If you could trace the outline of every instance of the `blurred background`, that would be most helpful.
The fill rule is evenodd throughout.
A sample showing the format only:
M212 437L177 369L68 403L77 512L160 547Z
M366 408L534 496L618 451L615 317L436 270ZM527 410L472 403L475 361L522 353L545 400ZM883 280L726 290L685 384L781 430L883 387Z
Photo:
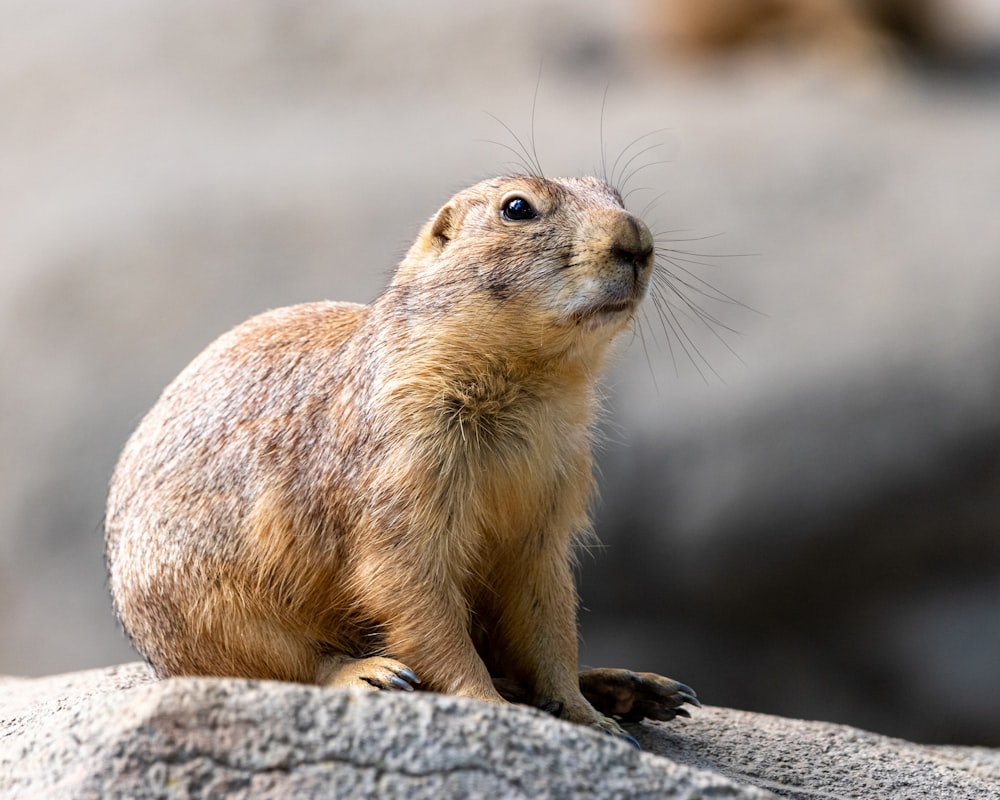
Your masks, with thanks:
M169 380L216 335L264 308L323 298L366 302L376 295L421 225L456 189L512 168L516 132L550 175L599 173L602 162L631 172L629 203L676 253L658 268L687 299L660 287L674 330L650 308L610 377L597 526L603 546L581 558L583 663L658 671L692 683L707 703L852 724L921 741L1000 745L1000 88L1000 5L992 0L635 0L601 3L511 0L505 3L132 0L0 0L0 549L0 673L42 675L135 659L111 616L102 558L102 517L107 481L126 437ZM705 325L688 301L717 320Z

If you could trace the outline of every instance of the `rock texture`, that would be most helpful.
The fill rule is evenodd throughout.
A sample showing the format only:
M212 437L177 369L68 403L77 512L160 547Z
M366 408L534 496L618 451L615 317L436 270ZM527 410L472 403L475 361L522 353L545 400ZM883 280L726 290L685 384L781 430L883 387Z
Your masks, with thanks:
M144 664L131 665L31 680L0 680L0 797L144 798L149 797L240 797L267 798L336 796L420 799L457 797L682 798L892 798L932 797L942 800L996 797L1000 780L1000 752L923 747L842 726L794 721L718 708L706 708L684 723L630 725L645 751L521 707L500 708L448 696L342 692L292 684L186 678L154 683Z

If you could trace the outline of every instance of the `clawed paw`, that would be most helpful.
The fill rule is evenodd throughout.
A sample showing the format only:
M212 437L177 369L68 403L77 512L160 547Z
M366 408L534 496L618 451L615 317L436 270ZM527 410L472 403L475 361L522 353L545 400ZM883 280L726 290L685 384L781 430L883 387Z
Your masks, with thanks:
M332 670L326 685L359 688L369 688L381 690L394 690L412 692L421 682L418 676L405 665L393 659L382 657L371 657L360 659L349 659L341 662Z
M624 741L631 745L637 749L641 749L639 742L625 731L622 728L614 719L602 715L597 721L591 723L591 727Z
M652 673L638 673L623 669L604 668L583 671L579 673L580 688L583 695L601 714L628 722L637 722L643 719L666 721L678 716L689 717L689 712L682 707L685 703L697 707L701 705L693 689L683 683Z

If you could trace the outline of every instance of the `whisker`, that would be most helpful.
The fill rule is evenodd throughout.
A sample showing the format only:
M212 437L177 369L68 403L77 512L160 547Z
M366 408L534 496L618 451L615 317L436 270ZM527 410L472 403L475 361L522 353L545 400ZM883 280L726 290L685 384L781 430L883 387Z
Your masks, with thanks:
M638 333L641 344L650 373L656 394L660 394L659 388L656 377L649 354L645 337L642 328L641 321L637 320L635 325L633 331Z
M601 162L601 178L605 183L609 183L607 169L607 145L604 134L604 127L606 104L611 82L607 81L602 98L599 125L600 146Z
M741 335L741 332L727 324L708 312L703 308L692 301L674 286L668 284L666 287L658 286L656 287L664 291L668 290L678 297L697 319L708 328L716 332L720 329L737 336ZM679 310L682 308L674 304L670 304Z
M525 160L525 166L528 167L527 172L534 177L539 178L544 177L540 166L537 161L537 156L533 156L533 149L529 150L521 139L513 130L512 128L495 115L487 111L486 113L504 128L514 140L520 148ZM512 147L507 147L513 152L517 155L517 151Z
M670 161L665 159L661 159L648 162L640 165L636 167L629 173L624 178L621 185L620 191L638 174L644 170L656 166L670 163Z
M622 150L612 166L610 176L612 185L618 186L619 182L617 179L619 162L620 163L622 158L626 157L630 150L641 142L651 137L667 130L667 128L659 128L635 138ZM627 168L628 164L626 164L623 169Z
M633 188L626 191L622 196L623 204L627 204L629 197L638 192L651 191L651 187L645 186L638 186Z
M764 314L745 303L724 292L714 285L701 277L691 270L683 266L673 258L657 253L658 264L665 261L709 291L706 291L672 273L664 267L664 272L694 291L719 302L738 306L758 315L765 316ZM709 266L698 262L686 262L700 265ZM654 280L660 274L654 271Z
M663 301L661 297L657 292L654 291L649 294L654 308L663 328L669 353L674 371L675 377L679 377L679 368L668 326L670 327L665 315L665 311L663 307Z
M536 80L536 84L533 96L530 123L530 136L531 152L533 159L533 164L538 168L538 177L544 177L544 173L541 167L536 148L535 126L536 108L540 85L544 60L540 58L538 74Z
M635 161L647 153L664 146L664 142L656 142L641 149L632 155L622 165L621 172L617 174L622 177ZM616 185L624 185L627 181L627 179L620 181L616 179Z
M681 300L683 307L672 303L671 305L684 313L690 319L699 321L714 333L718 334L720 329L737 336L742 334L738 330L723 322L693 301L675 287L668 284L668 288ZM692 314L684 312L685 306Z
M534 175L534 169L525 158L525 154L508 144L489 139L476 139L477 142L491 144L506 150L512 154L516 160L515 162L504 162L503 166L505 169L511 166L517 167L516 172L530 175Z
M662 244L657 244L657 249L666 252L675 253L680 255L712 259L758 257L761 253L707 253L670 248L666 247Z
M654 234L654 242L666 244L671 243L701 241L722 237L722 233L707 234L701 236L685 238L664 238L665 236L676 233L688 233L691 229L672 229Z
M693 275L691 277L696 283L670 272L664 267L664 273L654 273L653 280L669 283L671 279L677 283L707 298L723 304L745 306L742 302L722 292L711 284ZM678 266L670 262L674 267ZM689 271L684 272L690 275Z
M667 300L668 304L690 320L700 322L709 332L716 339L741 363L746 363L725 338L720 331L724 331L736 335L741 335L738 330L725 323L696 303L667 276L660 275L654 284L657 289L663 290L668 289L683 305L679 306ZM682 281L678 281L682 285L713 299L718 299L702 293L697 287L692 287Z
M676 345L705 382L711 375L724 383L724 378L709 360L707 352L699 344L690 328L691 323L703 328L742 364L746 363L729 341L729 336L740 336L741 332L705 307L698 299L741 308L756 313L760 313L696 273L691 267L712 267L717 256L668 246L663 243L675 244L682 239L675 234L687 231L669 231L669 237L662 233L653 239L659 243L654 249L656 266L651 277L649 298L652 311L658 317L666 339L675 373L679 371ZM721 234L684 237L683 241L703 241Z
M665 190L652 198L643 209L639 216L643 218L647 217L657 206L662 199L666 194ZM654 236L654 243L656 240Z
M666 305L667 312L676 324L676 331L680 336L679 341L704 381L707 383L707 376L699 367L691 352L696 354L701 363L717 378L724 383L724 379L712 365L686 329L680 322L675 311L683 313L683 310L667 300ZM710 331L712 326L706 326Z
M675 304L671 304L680 314L693 321L700 321L712 336L720 342L730 353L735 358L746 367L746 362L730 344L720 333L716 326L720 327L735 335L739 335L738 331L715 320L711 320L702 316L703 310L695 305L690 306L697 316L693 317L682 308Z
M689 258L676 255L676 251L663 248L655 248L655 252L657 256L666 260L680 268L679 264L683 263L710 268L717 266L707 260L702 260L698 258ZM713 256L704 256L703 259L709 259Z

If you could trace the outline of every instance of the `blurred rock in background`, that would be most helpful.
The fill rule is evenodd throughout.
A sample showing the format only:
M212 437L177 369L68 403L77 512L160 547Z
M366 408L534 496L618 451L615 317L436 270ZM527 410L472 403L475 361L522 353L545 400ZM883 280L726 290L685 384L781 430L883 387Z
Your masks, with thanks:
M421 224L458 188L511 167L511 136L487 111L533 144L550 175L632 170L629 202L661 235L660 317L653 302L611 376L598 519L603 548L582 558L583 661L660 671L693 683L708 703L849 723L922 741L1000 744L1000 228L1000 90L993 4L918 2L922 41L950 41L946 69L930 47L845 68L797 47L689 59L682 42L661 38L656 17L692 4L511 2L498 6L452 2L296 3L97 0L87 4L0 0L0 614L0 673L43 674L133 659L111 616L104 583L101 523L106 483L125 438L168 381L218 333L264 308L320 298L366 301L376 295ZM718 319L705 326L688 301Z
M662 55L672 58L717 58L735 53L744 57L748 52L783 57L815 56L839 62L840 66L859 65L872 69L880 61L906 55L938 61L966 62L996 59L1000 29L1000 7L992 0L648 0L646 35Z

